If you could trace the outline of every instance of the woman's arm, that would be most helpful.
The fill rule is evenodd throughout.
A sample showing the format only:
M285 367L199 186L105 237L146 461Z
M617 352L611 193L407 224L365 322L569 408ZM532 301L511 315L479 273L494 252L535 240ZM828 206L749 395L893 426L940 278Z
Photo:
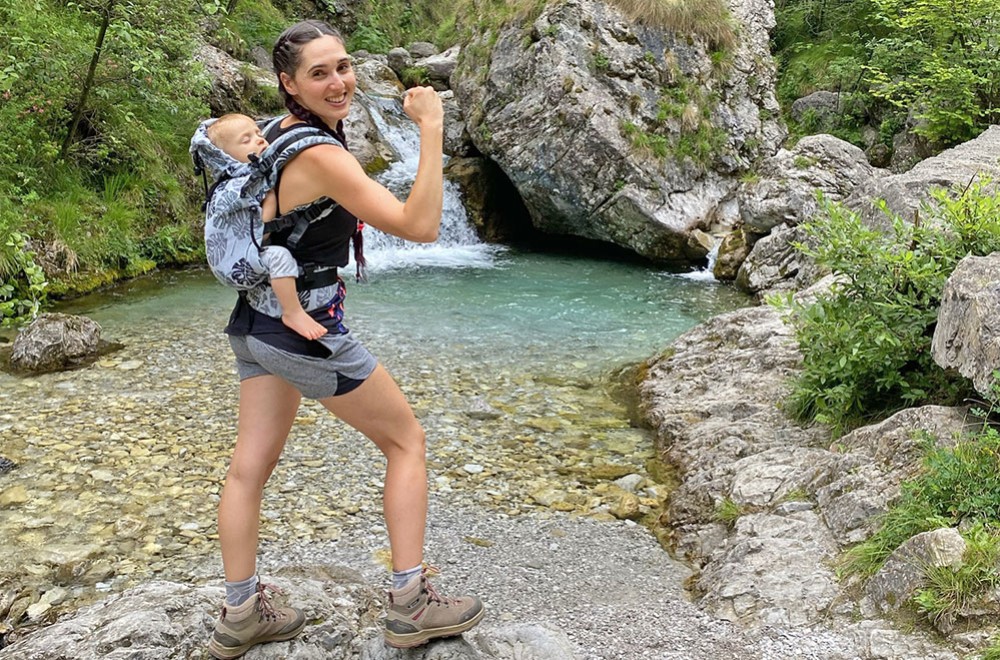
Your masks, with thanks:
M380 230L411 241L431 242L437 239L441 220L443 188L442 161L443 111L440 99L430 86L410 89L404 101L404 111L419 125L421 146L416 178L405 203L399 201L386 188L369 178L353 155L341 148L331 145L319 145L305 150L286 166L281 181L281 202L284 211L325 196L332 198L357 217Z

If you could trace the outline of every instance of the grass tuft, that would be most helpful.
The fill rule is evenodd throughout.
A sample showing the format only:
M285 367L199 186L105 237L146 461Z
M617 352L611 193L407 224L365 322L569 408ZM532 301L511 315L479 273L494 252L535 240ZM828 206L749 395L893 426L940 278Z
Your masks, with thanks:
M653 27L668 29L676 33L698 35L706 41L710 50L730 51L737 45L737 35L734 21L724 0L613 0L614 4L632 18Z

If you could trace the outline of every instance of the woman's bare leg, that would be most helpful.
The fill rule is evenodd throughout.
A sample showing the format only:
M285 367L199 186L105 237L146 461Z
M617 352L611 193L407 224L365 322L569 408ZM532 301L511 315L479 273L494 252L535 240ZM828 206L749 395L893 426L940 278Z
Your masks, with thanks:
M384 516L388 532L394 570L400 571L409 569L422 564L427 508L427 483L425 449L425 434L398 386L386 370L379 364L370 377L356 389L346 394L321 400L322 405L373 441L386 457L387 461L383 499Z
M237 441L227 474L218 512L218 528L226 581L233 582L244 580L255 574L258 542L260 508L264 486L279 459L298 409L300 398L299 391L282 379L270 374L241 381Z

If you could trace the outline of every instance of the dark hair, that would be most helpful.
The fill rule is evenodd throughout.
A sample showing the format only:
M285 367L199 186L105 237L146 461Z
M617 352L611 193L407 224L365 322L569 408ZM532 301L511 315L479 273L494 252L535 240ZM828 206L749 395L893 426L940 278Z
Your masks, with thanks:
M301 52L304 46L314 40L326 36L333 36L343 44L347 43L338 31L322 21L314 20L306 20L295 24L286 29L279 37L274 46L272 54L272 61L275 72L278 77L278 90L286 107L292 115L313 126L336 135L339 131L339 127L330 127L319 117L297 102L285 88L280 77L281 72L293 77L301 62Z

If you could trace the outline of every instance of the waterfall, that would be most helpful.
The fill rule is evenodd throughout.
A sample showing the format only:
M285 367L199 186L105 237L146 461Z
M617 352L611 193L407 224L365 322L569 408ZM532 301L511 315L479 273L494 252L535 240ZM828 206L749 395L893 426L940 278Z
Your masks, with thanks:
M714 272L714 268L722 241L722 239L716 236L712 247L707 256L707 263L705 267L693 270L687 273L682 274L681 277L692 280L701 281L715 281Z
M465 267L491 267L500 247L480 242L474 228L469 223L458 185L445 179L444 188L442 221L438 240L430 244L413 243L384 233L368 225L364 231L365 254L369 271L376 272L389 269L426 266L458 268ZM366 106L376 126L383 137L399 155L399 159L374 178L401 200L405 200L416 174L419 158L419 128L403 113L401 102L396 100L369 96L372 102Z

